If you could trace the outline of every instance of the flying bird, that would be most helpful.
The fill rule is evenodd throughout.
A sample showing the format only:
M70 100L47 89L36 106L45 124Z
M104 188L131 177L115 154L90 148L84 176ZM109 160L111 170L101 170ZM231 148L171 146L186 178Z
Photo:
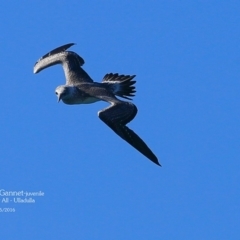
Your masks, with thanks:
M133 86L136 82L134 79L135 75L122 75L110 73L106 74L101 82L94 82L88 74L83 70L82 65L84 64L84 60L77 53L70 51L65 51L75 44L73 43L69 43L53 50L41 57L34 66L33 72L36 74L46 68L57 64L61 64L65 73L66 83L67 84L58 86L55 91L59 102L61 100L66 104L72 105L73 104L88 104L100 101L108 102L110 106L98 112L98 117L118 135L145 156L157 165L161 166L156 156L141 138L132 130L127 127L126 124L133 120L137 113L137 107L132 102L120 100L116 96L129 100L134 96L135 90L135 86Z

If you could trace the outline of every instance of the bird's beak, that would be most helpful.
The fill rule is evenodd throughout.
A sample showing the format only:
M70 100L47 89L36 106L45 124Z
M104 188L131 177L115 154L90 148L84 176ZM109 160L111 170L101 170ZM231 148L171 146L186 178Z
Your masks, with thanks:
M61 95L59 95L58 98L58 103L59 103L61 99Z

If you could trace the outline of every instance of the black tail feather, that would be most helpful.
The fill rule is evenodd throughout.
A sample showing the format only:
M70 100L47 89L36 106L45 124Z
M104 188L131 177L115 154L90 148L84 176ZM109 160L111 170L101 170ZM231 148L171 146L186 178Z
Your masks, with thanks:
M133 86L136 82L136 81L132 79L137 75L122 75L110 73L104 76L102 83L104 83L108 85L111 89L115 95L119 96L126 99L133 100L129 97L131 97L135 96L135 86Z

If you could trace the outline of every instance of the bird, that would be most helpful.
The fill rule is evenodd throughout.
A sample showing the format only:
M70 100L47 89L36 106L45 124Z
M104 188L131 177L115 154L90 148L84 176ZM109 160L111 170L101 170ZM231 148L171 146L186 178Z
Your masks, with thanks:
M34 74L38 73L44 69L57 64L61 64L65 73L66 83L65 85L61 85L56 88L55 92L59 101L69 105L78 104L90 104L99 101L104 101L109 103L109 106L102 110L98 111L98 117L118 135L154 163L161 166L156 156L142 139L132 130L128 127L126 125L135 118L138 110L136 106L131 101L136 91L134 85L136 82L134 79L136 75L124 75L116 73L109 73L104 76L102 82L94 82L90 76L86 73L82 67L85 62L77 53L67 50L76 43L69 43L54 49L41 57L35 64L33 70ZM118 97L125 99L123 100L119 99Z

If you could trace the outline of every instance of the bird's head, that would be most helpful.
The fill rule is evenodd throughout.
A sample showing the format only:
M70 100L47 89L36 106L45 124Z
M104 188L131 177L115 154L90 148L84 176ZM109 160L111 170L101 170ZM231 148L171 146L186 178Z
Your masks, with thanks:
M69 97L70 93L69 88L67 86L61 85L63 86L58 86L55 91L56 94L58 98L58 102L61 100L63 100Z

